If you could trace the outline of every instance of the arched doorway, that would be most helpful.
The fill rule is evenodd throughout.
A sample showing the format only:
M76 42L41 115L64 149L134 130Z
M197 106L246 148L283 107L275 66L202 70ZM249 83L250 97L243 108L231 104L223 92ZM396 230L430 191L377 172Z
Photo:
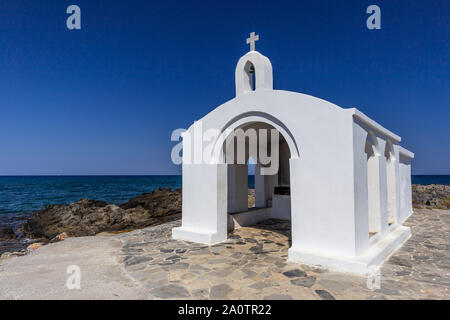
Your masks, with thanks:
M290 163L291 154L289 143L281 132L270 123L261 121L244 121L238 125L229 127L228 134L222 146L220 157L227 166L227 196L228 232L234 228L253 224L266 219L291 220ZM254 172L254 206L249 208L248 201L249 188L248 163L250 158L255 163Z

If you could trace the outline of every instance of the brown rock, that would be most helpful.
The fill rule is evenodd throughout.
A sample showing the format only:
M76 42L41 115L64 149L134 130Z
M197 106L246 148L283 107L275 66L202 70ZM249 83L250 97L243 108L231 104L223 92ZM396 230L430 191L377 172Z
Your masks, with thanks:
M42 247L42 245L44 244L40 243L36 242L38 243L34 243L30 245L27 247L27 251L31 252L32 251L36 250Z
M68 236L88 236L97 234L101 232L114 232L137 229L179 218L181 211L181 189L173 190L167 188L156 190L149 194L144 194L133 199L119 206L100 201L96 201L87 199L82 199L68 205L50 205L44 210L32 214L28 221L23 225L23 229L26 236L32 238L38 238L53 239L64 232Z
M450 186L446 185L439 185L434 184L430 185L412 185L412 196L413 206L416 208L427 208L446 209L450 209Z
M61 233L55 237L50 241L55 242L61 241L68 238L68 236L66 232L62 232L64 233Z
M16 236L12 228L10 227L0 227L0 241L15 239L16 237Z
M4 253L0 255L0 263L3 260L5 260L12 257L21 256L25 255L27 253L26 250L21 250L23 251L8 252L4 252Z

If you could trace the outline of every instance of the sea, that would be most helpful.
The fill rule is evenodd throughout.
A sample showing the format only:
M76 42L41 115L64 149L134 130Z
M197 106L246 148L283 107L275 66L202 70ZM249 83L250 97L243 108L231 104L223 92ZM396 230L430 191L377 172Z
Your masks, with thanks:
M85 198L104 201L115 204L121 204L143 193L149 193L156 189L167 187L173 189L181 188L182 182L181 176L170 176L151 176L0 176L0 225L21 223L31 212L41 210L51 204L67 204ZM450 185L450 175L413 175L412 184L441 184ZM249 175L249 188L254 188L254 176Z

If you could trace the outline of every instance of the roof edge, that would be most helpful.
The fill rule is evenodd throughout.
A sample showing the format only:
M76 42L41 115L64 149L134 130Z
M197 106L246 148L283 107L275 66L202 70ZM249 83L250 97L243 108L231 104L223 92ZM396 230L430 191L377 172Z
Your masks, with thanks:
M406 157L411 159L414 158L415 154L412 152L401 146L400 145L399 152L400 154Z
M401 142L401 137L395 134L389 130L385 128L373 120L357 109L355 108L351 108L352 115L359 120L365 124L379 133L386 136L394 141L398 143Z

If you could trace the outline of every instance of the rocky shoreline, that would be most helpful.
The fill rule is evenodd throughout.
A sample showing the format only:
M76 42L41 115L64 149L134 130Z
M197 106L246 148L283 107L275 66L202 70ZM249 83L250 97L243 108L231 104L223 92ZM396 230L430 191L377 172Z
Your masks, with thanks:
M173 190L166 188L156 190L151 193L146 193L132 199L125 203L119 205L109 204L106 202L87 199L82 199L68 205L50 205L46 209L32 214L28 220L19 231L22 231L27 238L38 238L50 240L64 232L70 237L89 236L97 234L101 232L115 232L128 231L162 223L174 218L178 218L181 212L181 189Z
M450 208L450 185L442 185L432 184L430 185L412 185L412 200L414 209L415 208L440 209L449 210Z
M30 254L20 257L14 257L0 261L0 299L161 299L233 299L237 300L288 299L302 300L307 299L373 299L377 300L386 299L434 299L443 300L450 298L448 271L450 267L448 256L450 224L450 210L415 209L415 213L404 224L412 229L412 237L382 265L376 287L373 277L363 277L309 265L289 262L287 258L290 245L291 227L289 221L275 220L266 220L254 226L235 229L227 241L210 246L197 243L171 239L171 228L181 226L179 220L120 234L106 233L89 237L72 237L58 243L46 245ZM77 265L82 271L81 290L67 290L67 267L71 265Z
M0 228L0 255L22 255L43 244L62 240L68 237L90 236L105 232L117 233L130 231L179 219L181 215L181 189L172 190L168 188L154 190L152 193L145 193L120 205L110 204L103 201L84 199L65 205L50 205L42 211L33 212L27 220L15 230L8 226Z
M103 201L84 199L65 205L51 205L41 211L35 212L16 230L9 226L0 227L0 255L23 255L43 244L62 240L69 237L91 236L104 232L117 233L126 232L179 219L181 215L181 189L172 190L169 188L157 189L151 193L145 193L120 205L110 204ZM413 208L442 209L450 209L450 186L444 185L412 185L412 192ZM254 206L254 189L249 189L249 207Z

